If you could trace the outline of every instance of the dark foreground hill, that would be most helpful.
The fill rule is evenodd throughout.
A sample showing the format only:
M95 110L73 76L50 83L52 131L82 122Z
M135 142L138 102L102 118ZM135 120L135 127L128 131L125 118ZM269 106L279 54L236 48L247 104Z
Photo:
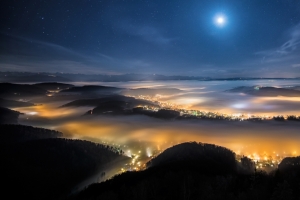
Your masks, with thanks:
M278 169L283 172L287 172L292 171L297 172L299 171L300 173L300 156L296 157L288 157L284 158L280 164L279 163Z
M18 118L20 114L20 112L8 109L9 108L0 107L0 124L17 124L18 122Z
M268 175L260 171L256 171L251 174L243 174L236 171L236 166L237 162L234 159L234 153L226 148L208 144L197 143L196 142L180 144L168 149L157 157L153 159L146 170L137 172L127 172L116 176L112 179L105 182L91 185L86 189L77 195L74 196L70 199L83 200L91 199L96 200L141 200L159 199L172 200L198 199L209 200L250 200L254 199L261 200L273 200L277 199L286 200L299 199L300 195L299 186L299 175L278 172Z
M61 136L64 135L60 132L53 130L46 129L42 128L38 128L30 126L19 125L7 124L3 124L5 125L0 125L0 145L12 145L14 144L32 140L55 138L63 137Z
M147 167L151 167L167 165L180 166L184 167L184 165L188 165L195 166L200 170L206 171L206 173L235 173L237 169L237 164L235 158L235 153L230 150L223 147L217 146L212 144L208 144L192 142L190 143L183 143L172 147L167 149L162 153L158 156L147 163Z
M1 145L0 150L1 161L0 170L2 183L2 195L10 199L58 199L66 197L74 187L89 177L97 173L107 164L120 160L127 160L128 158L124 156L122 151L111 147L86 141L65 139L61 138L54 138L62 135L57 132L39 128L6 125L0 127L1 131Z

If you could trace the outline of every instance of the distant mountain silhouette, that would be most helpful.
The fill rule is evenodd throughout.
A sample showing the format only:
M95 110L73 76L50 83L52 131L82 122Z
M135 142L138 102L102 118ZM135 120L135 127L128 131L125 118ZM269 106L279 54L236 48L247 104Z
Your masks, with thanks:
M67 78L64 77L51 74L46 74L28 73L9 73L1 72L2 76L0 76L0 81L3 82L70 82L71 80ZM3 75L4 74L6 75Z
M142 81L163 80L212 80L209 78L204 77L186 76L168 76L156 74L127 74L115 75L93 74L83 74L61 73L41 73L19 72L0 72L0 81L13 82L40 82L45 81L50 82L48 81L54 82L54 81L58 82L79 81L89 82L100 81L108 82L125 81Z
M256 96L260 96L273 97L279 96L296 97L300 97L300 92L299 90L283 88L267 87L255 86L249 87L245 86L241 86L233 89L227 90L227 92L242 93L243 93Z
M52 91L58 91L68 89L73 87L73 85L69 84L60 83L54 82L45 82L47 83L27 84L4 83L0 83L0 105L3 104L2 106L5 107L18 107L29 106L29 103L21 102L24 101L32 100L35 102L39 102L37 103L44 102L64 100L71 100L78 99L78 96L74 97L71 96L73 95L63 96L65 95L57 96L50 96L51 92ZM19 100L16 102L8 102L8 100ZM7 101L5 101L1 99L5 99ZM21 100L23 101L18 101ZM33 105L32 103L31 106Z
M180 89L174 88L139 88L135 89L131 89L123 91L122 93L126 95L138 96L139 95L149 96L162 95L175 95L180 93L181 91Z
M10 100L5 99L1 98L0 99L0 107L14 108L17 107L25 107L34 106L34 104L27 102L20 101Z
M159 106L152 102L144 100L136 99L132 97L128 97L119 95L112 95L104 97L93 99L84 99L76 100L66 104L65 104L60 107L68 107L91 106L96 106L95 108L87 112L86 115L103 115L107 114L112 115L146 115L152 117L160 118L165 119L172 119L180 116L179 112L173 110L161 109L157 111L153 111L142 109L144 108L140 106L150 106L155 108L159 108Z
M78 87L74 87L60 91L60 93L71 93L88 94L98 94L107 95L116 93L122 90L121 88L111 87L107 86L89 85L84 85L86 86Z
M18 122L18 118L20 114L20 112L8 109L9 108L0 107L0 124L17 124Z
M0 83L0 96L1 98L18 100L24 98L31 98L33 97L46 95L47 91L39 87L33 85L23 84L4 83Z
M136 107L132 108L132 105L134 105L134 103L129 103L124 101L110 100L112 101L107 101L100 104L96 107L93 109L88 111L85 115L145 115L151 117L163 119L175 119L179 117L180 113L177 111L165 109L161 109L157 111L143 109L143 107ZM138 104L145 105L143 101ZM156 107L156 105L153 106Z
M62 83L54 82L45 82L41 83L33 84L33 85L43 89L46 90L61 90L68 89L74 87L74 85Z
M100 104L91 111L88 111L87 114L97 115L106 114L110 114L119 115L126 114L125 107L126 109L127 103L125 101L121 101L111 100L112 101L107 101Z
M132 114L145 115L151 117L163 119L174 119L179 117L180 116L180 112L174 110L164 109L160 109L157 111L143 109L142 107L137 107L132 109Z
M161 109L159 110L155 113L154 117L166 119L172 119L180 116L180 113L177 111L165 109Z
M266 78L244 77L222 78L216 78L196 76L183 76L177 75L169 76L158 74L139 74L133 73L116 75L94 74L65 73L49 73L45 72L41 73L27 72L0 72L0 81L11 82L40 82L44 81L51 82L74 82L78 81L83 82L93 82L97 81L110 82L115 82L138 81L153 81L184 80L212 81L224 81L257 80L296 80L300 78Z
M294 87L289 87L289 89L298 90L300 90L300 86L292 86Z
M132 97L128 97L119 95L112 95L101 98L91 99L84 99L76 100L66 104L65 104L60 107L70 107L89 106L101 106L101 104L108 102L114 101L119 102L124 106L128 108L132 108L141 105L145 105L156 106L155 104L149 101L136 99Z
M171 119L179 117L180 113L177 111L164 109L160 109L157 111L142 109L144 108L140 106L150 106L158 109L159 107L158 105L152 102L144 100L136 99L132 97L128 97L120 95L111 95L100 98L82 99L73 101L63 105L60 107L69 107L92 106L96 106L95 108L86 112L86 115L146 115L152 117L164 119Z

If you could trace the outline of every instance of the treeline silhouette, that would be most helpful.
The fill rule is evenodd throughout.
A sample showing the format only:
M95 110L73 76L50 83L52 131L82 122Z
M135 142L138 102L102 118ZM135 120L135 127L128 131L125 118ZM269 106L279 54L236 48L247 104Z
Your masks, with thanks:
M0 143L2 146L5 145L10 145L14 143L25 142L25 141L41 139L54 138L62 137L63 133L53 130L46 129L29 126L20 125L16 124L2 124L4 125L0 125Z
M280 168L269 175L261 171L254 170L253 161L245 157L239 162L234 161L233 152L225 148L207 144L189 143L184 143L173 147L167 150L155 158L151 162L151 166L144 171L132 172L126 172L116 176L112 179L101 183L91 185L80 193L69 199L76 200L90 199L97 200L141 200L159 199L170 200L200 199L207 200L251 200L255 199L260 200L297 200L300 196L299 183L300 177L300 173L299 169L291 171ZM296 159L287 159L288 166L293 166L300 161L299 157ZM239 166L245 170L249 169L252 173L246 173L242 170L236 170ZM223 166L225 170L221 169Z
M286 121L284 120L291 121L300 121L300 116L290 115L287 116L285 120L285 117L281 115L277 116L275 116L274 115L273 120L278 121Z
M27 199L54 199L65 198L75 186L87 178L100 171L105 165L118 160L127 160L128 158L122 155L125 153L122 150L106 145L79 140L74 140L54 137L61 137L61 133L54 131L38 128L29 127L20 125L0 125L1 134L1 163L0 167L2 183L5 183L2 187L3 195L7 195L12 199L26 198Z

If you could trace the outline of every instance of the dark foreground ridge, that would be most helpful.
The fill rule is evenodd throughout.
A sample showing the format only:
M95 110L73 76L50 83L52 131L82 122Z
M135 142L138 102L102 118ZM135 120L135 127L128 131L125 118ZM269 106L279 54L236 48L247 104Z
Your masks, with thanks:
M20 125L0 125L0 134L1 142L0 149L1 163L0 168L2 184L2 195L14 199L18 199L22 198L29 199L63 199L68 196L75 186L91 176L99 172L105 165L115 161L128 160L123 154L122 150L105 145L79 140L74 140L59 138L63 135L56 131Z
M77 195L70 198L83 200L90 199L113 200L164 199L168 200L195 199L215 200L220 199L226 199L247 200L256 199L260 200L271 199L269 200L281 199L292 200L300 197L299 185L300 171L298 170L291 171L280 169L269 175L260 171L254 171L251 173L244 173L249 166L250 159L244 159L242 163L234 161L234 153L228 149L214 145L192 142L180 144L168 149L150 162L146 170L137 172L126 172L115 177L105 182L91 185L86 189ZM293 161L290 165L296 164Z
M179 165L183 167L188 164L196 167L200 170L206 171L208 173L236 173L237 169L237 164L235 158L235 153L230 150L223 147L217 146L212 144L208 144L192 142L190 143L184 143L172 147L167 149L162 153L158 156L147 163L147 167L163 166L168 165L178 166Z
M244 156L239 163L236 159L234 152L226 148L211 144L189 142L176 145L166 150L146 164L146 170L140 171L130 171L117 175L111 179L101 183L91 185L79 193L70 196L70 192L74 190L81 182L98 173L103 171L105 165L118 161L129 162L128 158L123 155L124 152L120 149L104 145L81 140L64 139L62 133L52 130L20 125L0 125L0 152L1 162L0 169L2 181L4 183L2 195L14 199L80 199L122 200L153 199L237 199L242 200L246 199L271 200L278 199L295 200L300 197L299 185L300 175L300 161L299 157L284 159L277 170L269 174L254 170L252 161Z
M20 112L9 109L8 108L0 107L0 124L17 124L18 122L18 118L21 113Z

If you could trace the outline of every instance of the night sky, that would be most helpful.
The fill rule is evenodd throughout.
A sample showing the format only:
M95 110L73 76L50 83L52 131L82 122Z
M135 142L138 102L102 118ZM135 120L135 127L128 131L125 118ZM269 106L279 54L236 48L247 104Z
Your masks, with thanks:
M300 0L294 0L151 0L147 1L139 0L42 0L2 0L0 4L0 71L55 72L113 74L133 73L173 75L185 75L219 77L300 77Z

